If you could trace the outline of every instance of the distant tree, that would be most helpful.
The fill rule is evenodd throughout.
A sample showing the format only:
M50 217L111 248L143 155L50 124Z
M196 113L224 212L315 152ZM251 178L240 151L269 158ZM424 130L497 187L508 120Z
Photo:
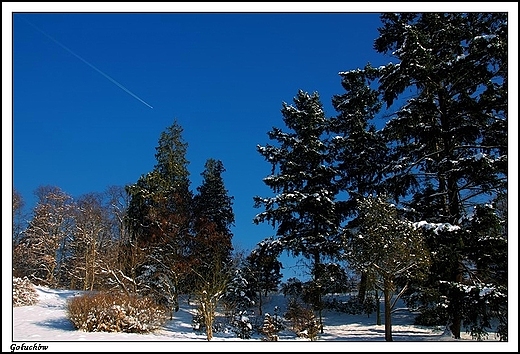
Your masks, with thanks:
M64 192L59 187L51 186L40 186L35 192L38 199L33 212L33 217L20 240L16 254L22 257L23 269L19 269L21 273L35 283L54 287L67 285L66 270L67 257L69 257L68 248L75 230L75 205L71 196Z
M432 270L437 273L428 279L429 284L422 284L422 292L448 297L448 318L453 335L459 339L464 313L464 302L471 301L461 289L474 283L475 275L487 270L464 266L468 264L486 266L490 264L479 263L472 249L476 240L465 239L474 237L465 221L473 212L474 207L491 203L500 193L507 193L508 22L506 13L435 13L386 13L381 16L382 23L374 47L378 53L391 53L395 60L380 69L379 89L387 107L395 107L396 112L384 127L383 132L391 149L385 184L396 200L406 203L410 212L409 218L429 224L450 225L427 238L428 246L435 255ZM496 239L496 245L489 241L485 251L502 248L504 239ZM493 286L500 287L506 284L495 280ZM437 297L434 302L439 303L441 299Z
M336 209L335 199L338 192L334 179L336 172L330 165L328 147L325 140L326 119L318 93L310 95L300 90L294 100L294 105L283 103L282 113L284 123L292 132L286 133L276 127L268 133L269 138L276 141L278 145L257 146L258 151L272 166L272 174L264 179L265 184L277 194L273 197L263 198L258 196L254 198L255 207L262 207L266 209L254 218L254 223L268 222L277 227L276 233L283 248L297 256L301 255L313 262L315 282L324 275L319 273L320 266L325 256L336 256L338 252L338 244L335 240L339 226L340 216ZM321 322L321 294L314 305L316 310L320 312L320 324Z
M69 273L71 274L71 287L83 290L89 290L100 289L103 285L101 280L103 271L103 259L106 254L104 250L111 246L112 236L108 211L103 203L102 195L98 193L90 193L82 196L77 199L76 204L75 231L70 243Z
M277 291L283 277L281 273L282 263L278 260L279 252L273 249L270 244L271 238L258 243L257 245L246 258L245 265L246 272L245 273L249 289L255 293L258 300L259 315L263 314L262 308L263 302L263 297L267 297L268 293L272 291Z
M13 187L12 196L12 221L13 241L13 245L16 245L19 241L24 227L21 219L23 214L23 209L25 205L24 199L20 193Z
M105 252L112 257L106 257L103 261L102 265L103 271L107 276L107 286L112 290L119 290L124 292L128 295L137 292L136 272L138 266L143 262L144 252L137 245L136 240L132 237L126 222L130 197L123 186L109 186L106 191L107 206L110 223L112 242L110 246Z
M235 249L233 256L233 261L230 270L230 280L226 289L226 293L222 299L222 303L224 307L225 315L229 318L231 323L238 314L248 311L251 307L255 305L255 294L247 279L250 270L247 265L246 258L246 251L241 251L237 252Z
M409 281L423 277L427 273L430 262L430 256L421 230L408 221L399 216L397 208L393 205L388 203L384 197L367 197L358 199L360 214L360 221L359 228L346 235L347 259L355 268L376 275L376 287L382 291L384 299L385 341L392 341L392 321L391 312L396 302L407 289ZM398 284L404 284L399 290Z
M22 220L24 201L22 196L17 190L13 188L12 197L12 245L13 257L12 262L13 272L13 276L18 277L22 277L23 269L23 258L21 253L22 249L19 245L23 235L24 226L24 222Z

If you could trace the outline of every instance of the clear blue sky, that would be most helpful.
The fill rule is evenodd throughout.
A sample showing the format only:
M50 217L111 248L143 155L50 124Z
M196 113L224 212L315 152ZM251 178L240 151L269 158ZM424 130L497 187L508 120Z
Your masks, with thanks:
M270 143L266 133L274 127L285 128L280 111L283 102L291 102L299 89L319 93L327 115L335 115L331 102L332 95L343 93L338 72L362 67L369 62L377 66L393 60L376 53L372 46L380 25L379 14L374 12L285 13L99 13L103 6L97 6L94 13L13 13L12 83L13 103L12 135L13 185L30 207L34 201L33 193L40 184L57 186L74 197L91 192L103 192L108 186L134 183L143 174L152 170L156 162L154 155L160 133L176 120L183 127L193 191L199 186L205 161L209 158L221 160L226 168L223 178L230 195L234 197L235 226L233 243L237 249L250 250L261 240L276 233L269 225L254 225L251 219L262 210L253 208L253 197L272 195L261 179L270 174L271 167L256 150L256 145Z

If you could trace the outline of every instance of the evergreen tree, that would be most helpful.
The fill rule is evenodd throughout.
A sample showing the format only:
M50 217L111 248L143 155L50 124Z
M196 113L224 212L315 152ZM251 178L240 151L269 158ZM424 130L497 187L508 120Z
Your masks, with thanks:
M389 120L383 131L392 150L386 185L396 199L405 198L411 212L409 216L428 225L449 225L429 234L428 246L435 255L433 269L436 273L430 277L429 290L422 291L448 296L451 328L455 338L459 338L466 304L470 300L462 289L466 286L481 286L476 275L485 271L489 264L479 262L478 257L472 250L478 236L473 233L466 222L476 206L490 203L499 193L506 193L507 175L507 13L393 13L381 15L383 24L374 45L379 53L391 53L399 62L386 65L380 72L380 89L387 106L398 107L395 116ZM503 248L504 240L495 238L496 242L480 243L480 254L486 254ZM493 234L493 226L481 231L489 235ZM492 286L505 285L496 278ZM413 97L403 100L405 94Z
M187 259L189 255L192 240L190 232L192 195L189 189L190 182L186 156L187 146L182 137L182 128L176 121L161 133L155 155L157 162L152 171L140 177L137 183L126 187L127 192L130 197L127 222L136 246L145 250L145 258L137 271L140 292L155 296L158 300L172 307L176 306L176 299L180 282L183 276L188 272Z
M383 292L384 299L385 329L385 341L392 341L392 322L391 311L397 301L407 289L411 280L422 278L427 272L430 262L430 255L425 243L421 230L411 222L399 216L397 208L393 205L388 203L383 197L367 197L358 199L359 214L359 227L346 242L346 256L350 263L357 269L376 276L376 287Z
M225 310L226 316L232 320L235 316L248 311L251 307L255 305L255 294L247 280L250 270L247 265L244 254L240 252L234 254L233 260L233 264L230 270L231 277L227 287L226 292L223 298L223 305Z
M205 164L205 169L201 174L203 177L202 183L197 189L198 193L194 196L193 200L194 216L196 220L203 220L215 224L215 231L222 234L223 240L218 244L213 245L213 247L218 247L218 252L223 263L228 263L231 261L232 245L232 233L230 229L234 222L234 213L232 207L233 196L229 196L223 181L222 174L225 170L222 162L218 160L208 159ZM201 249L200 252L195 252L195 257L202 257L208 253Z
M234 222L234 215L232 207L233 197L229 196L223 181L222 174L225 170L222 162L214 159L208 159L205 164L205 170L200 174L204 177L201 184L197 189L198 193L193 197L193 236L190 254L190 273L184 282L186 289L197 289L200 285L196 284L203 280L201 275L212 273L215 268L224 269L229 269L232 255L232 239L233 235L230 229Z
M335 208L336 187L333 182L336 171L330 166L328 146L325 140L326 126L326 119L318 93L309 94L300 90L294 100L294 105L283 103L282 113L284 123L292 132L286 133L276 127L268 133L269 138L276 141L279 145L258 146L258 151L272 166L272 174L264 179L264 183L277 193L274 197L263 198L258 196L254 198L255 207L265 207L265 211L258 214L254 219L254 223L268 222L277 227L276 233L283 248L297 256L301 255L311 260L314 269L319 270L324 256L336 256L338 249L334 241L339 225L339 215ZM320 324L321 322L321 293L313 307L320 312ZM318 283L322 275L316 270L313 281Z
M259 314L262 315L263 298L267 296L270 291L277 291L283 275L279 272L282 268L282 263L278 261L279 251L274 250L271 246L272 239L268 239L258 243L256 247L252 251L246 258L245 262L246 274L245 274L250 291L251 290L255 293L258 300L258 304Z
M350 227L355 227L357 210L356 203L356 198L376 192L382 178L388 150L382 136L371 122L379 112L382 105L379 92L371 86L378 76L379 72L368 64L363 70L359 69L340 73L342 86L346 92L333 97L332 103L338 115L330 119L329 128L332 133L336 134L331 141L331 150L333 158L337 165L339 189L344 193L346 199L337 202L338 208L345 219L349 221ZM361 273L361 280L359 286L358 299L360 303L364 303L367 284L367 277L365 273Z

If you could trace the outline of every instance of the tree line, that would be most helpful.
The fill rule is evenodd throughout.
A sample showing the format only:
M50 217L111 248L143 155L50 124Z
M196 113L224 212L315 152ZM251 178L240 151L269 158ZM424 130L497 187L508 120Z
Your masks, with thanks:
M508 244L507 239L507 130L508 80L507 13L384 13L374 47L377 52L391 56L396 61L376 68L368 62L365 67L339 73L344 92L331 97L337 115L327 118L318 92L298 91L291 104L283 102L281 111L284 128L274 128L267 134L272 143L257 146L258 153L271 165L271 172L263 180L274 195L254 197L255 207L262 209L253 219L255 223L269 222L276 230L276 236L260 242L247 261L238 262L232 255L232 201L222 182L223 163L212 159L206 162L202 183L195 194L190 191L182 129L176 122L159 137L155 168L132 185L108 191L106 200L92 194L72 203L71 198L58 189L38 190L39 202L26 230L14 225L14 271L50 283L93 289L97 286L117 286L125 291L159 294L174 308L178 289L207 297L208 304L229 294L230 284L238 284L242 270L249 269L249 289L275 289L279 283L277 258L284 250L311 262L311 279L306 285L306 299L322 321L323 297L346 276L342 261L359 274L357 301L362 304L372 297L384 299L385 339L391 341L391 313L397 299L402 298L421 314L418 319L422 324L445 324L457 339L464 328L480 340L496 319L500 338L507 341ZM13 212L17 211L19 198L13 198ZM258 273L262 268L268 276L263 279ZM264 279L254 288L254 280Z

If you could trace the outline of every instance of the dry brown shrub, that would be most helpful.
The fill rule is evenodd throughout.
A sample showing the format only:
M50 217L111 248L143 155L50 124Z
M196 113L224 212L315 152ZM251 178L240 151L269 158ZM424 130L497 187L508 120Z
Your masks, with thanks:
M111 332L146 333L155 330L162 326L167 318L166 310L163 306L159 305L150 298L116 293L105 293L87 294L73 298L68 301L67 314L68 318L72 322L76 329L89 332L100 332L98 331Z

